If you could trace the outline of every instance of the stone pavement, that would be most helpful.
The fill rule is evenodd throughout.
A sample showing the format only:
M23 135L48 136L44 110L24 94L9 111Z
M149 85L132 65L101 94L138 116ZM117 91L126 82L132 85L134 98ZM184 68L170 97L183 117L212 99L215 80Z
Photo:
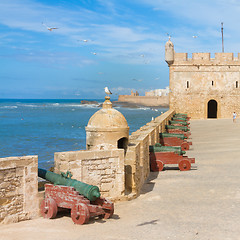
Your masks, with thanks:
M195 120L191 121L191 126L193 146L187 153L188 157L196 157L196 164L192 166L192 171L181 172L176 168L168 168L165 171L157 173L151 173L148 180L142 189L142 193L137 199L127 202L120 202L115 204L115 213L113 218L105 220L92 220L89 224L83 225L74 225L70 216L61 216L57 219L51 220L41 218L14 224L0 226L0 239L3 240L51 240L94 240L98 239L103 240L138 240L142 239L159 240L163 239L180 240L193 240L197 239L206 240L240 240L240 132L240 121L233 123L231 119L213 120Z

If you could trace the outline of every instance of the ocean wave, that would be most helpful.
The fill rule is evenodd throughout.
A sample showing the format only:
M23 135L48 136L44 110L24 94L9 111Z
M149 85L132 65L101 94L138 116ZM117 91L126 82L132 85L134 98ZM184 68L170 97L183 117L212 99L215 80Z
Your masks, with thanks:
M21 108L72 108L70 109L77 108L99 108L99 105L102 103L94 104L84 104L78 103L80 104L74 103L44 103L38 104L40 103L33 104L35 103L29 104L21 103L17 103L17 107L16 105L12 106L7 105L5 106L0 106L0 109L15 109L20 107Z
M0 106L0 108L5 109L15 109L19 107L17 106Z
M141 107L136 109L143 110L150 110L150 108L148 107Z
M28 107L32 108L41 107L39 105L31 104L20 104L17 106L22 107Z

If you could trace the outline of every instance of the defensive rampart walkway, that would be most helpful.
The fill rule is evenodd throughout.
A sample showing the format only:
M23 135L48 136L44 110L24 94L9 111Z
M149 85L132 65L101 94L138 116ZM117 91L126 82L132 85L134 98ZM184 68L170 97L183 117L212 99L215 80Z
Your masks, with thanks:
M134 240L149 239L154 240L164 239L179 240L183 239L188 240L200 239L205 240L235 240L240 239L240 230L239 226L240 218L240 130L240 122L234 123L229 119L227 120L197 120L191 121L192 140L193 144L192 149L188 153L188 157L196 157L196 162L191 171L181 172L177 169L168 169L159 173L151 173L148 182L144 185L141 196L136 199L128 202L120 202L115 204L115 213L112 219L91 221L85 225L74 225L70 216L62 216L53 220L49 220L41 218L35 220L0 226L0 240L7 240L12 239L31 240L44 240L75 240L79 239L84 240L94 240L98 239L105 240Z

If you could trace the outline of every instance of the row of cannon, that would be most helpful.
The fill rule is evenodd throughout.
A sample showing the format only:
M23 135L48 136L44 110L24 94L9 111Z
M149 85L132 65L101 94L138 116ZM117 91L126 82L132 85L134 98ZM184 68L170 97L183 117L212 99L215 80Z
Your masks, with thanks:
M160 142L152 146L149 146L150 162L150 167L151 171L162 171L165 165L177 164L180 171L187 171L191 169L191 164L196 162L194 158L189 158L185 155L186 151L190 149L190 145L193 143L188 141L187 140L191 134L190 131L190 124L189 122L190 118L186 114L176 113L169 122L169 125L165 125L166 132L159 134Z
M71 178L72 176L70 172L58 174L39 168L38 171L38 176L48 181L45 185L45 198L41 201L40 210L42 217L50 219L55 218L58 212L64 209L71 209L71 218L75 224L83 224L89 221L90 217L109 218L114 214L114 204L110 201L102 197L97 186L90 185ZM166 133L160 133L160 142L153 146L149 146L150 160L151 171L162 171L165 164L178 164L180 171L188 171L191 167L191 163L195 163L195 159L184 156L184 155L192 143L187 141L190 135L189 128L189 118L183 114L175 114L173 118L169 121L169 125L166 125Z

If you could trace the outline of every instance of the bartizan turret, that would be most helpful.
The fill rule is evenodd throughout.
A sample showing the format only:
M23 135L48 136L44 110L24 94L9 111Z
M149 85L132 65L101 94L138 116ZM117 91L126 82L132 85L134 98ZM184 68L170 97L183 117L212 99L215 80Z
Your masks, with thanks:
M128 145L129 133L129 127L125 118L122 113L113 108L112 109L112 104L110 101L110 97L106 95L105 100L102 108L93 115L90 119L86 128L86 150L110 150L115 149L122 148L126 151Z
M165 60L168 64L169 67L172 63L173 65L174 59L174 46L170 39L170 36L169 39L166 43L165 46Z

